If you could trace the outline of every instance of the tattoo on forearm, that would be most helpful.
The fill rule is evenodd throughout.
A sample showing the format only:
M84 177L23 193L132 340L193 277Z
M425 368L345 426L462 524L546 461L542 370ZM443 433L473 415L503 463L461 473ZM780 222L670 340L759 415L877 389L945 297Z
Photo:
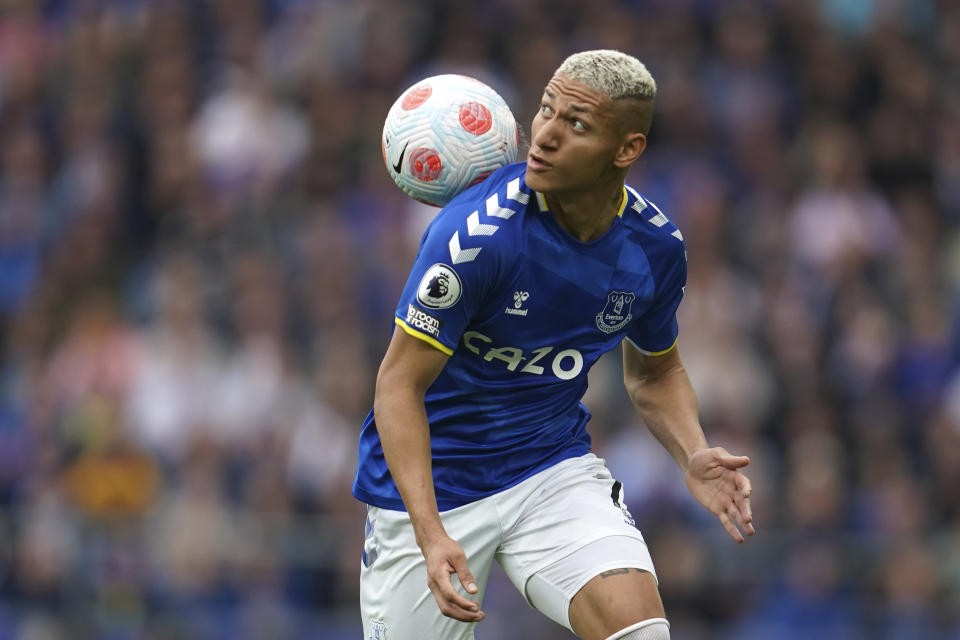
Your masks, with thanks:
M619 568L602 572L598 575L603 578L608 578L614 576L620 575L624 575L633 572L642 573L643 570L636 568Z

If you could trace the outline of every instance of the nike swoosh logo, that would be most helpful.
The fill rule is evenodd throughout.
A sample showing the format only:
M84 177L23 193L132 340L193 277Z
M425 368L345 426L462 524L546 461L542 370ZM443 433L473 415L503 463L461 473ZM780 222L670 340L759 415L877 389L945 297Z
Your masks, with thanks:
M399 174L401 170L403 160L409 141L407 141L396 164L393 167L394 171Z

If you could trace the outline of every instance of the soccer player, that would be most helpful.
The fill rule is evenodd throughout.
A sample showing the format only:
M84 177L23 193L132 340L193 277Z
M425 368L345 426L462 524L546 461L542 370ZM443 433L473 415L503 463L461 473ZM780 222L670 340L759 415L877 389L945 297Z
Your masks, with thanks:
M360 585L361 607L366 640L454 640L474 638L474 626L485 617L480 605L492 563L496 560L530 605L585 640L662 640L670 637L650 554L624 502L622 486L592 452L585 426L590 415L581 402L590 368L602 354L621 344L625 387L643 422L679 464L694 498L715 514L737 543L753 533L749 481L740 471L750 460L708 445L698 421L696 399L678 354L676 312L686 280L686 255L681 233L655 205L624 183L629 168L644 152L657 88L642 62L614 50L577 52L563 62L546 85L532 128L527 162L507 166L452 200L429 225L396 311L396 327L378 373L374 407L362 426L354 495L369 506Z

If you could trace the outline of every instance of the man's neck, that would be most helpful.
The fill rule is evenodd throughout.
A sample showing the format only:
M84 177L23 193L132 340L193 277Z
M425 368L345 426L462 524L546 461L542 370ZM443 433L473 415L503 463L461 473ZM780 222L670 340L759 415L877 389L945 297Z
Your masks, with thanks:
M549 207L559 225L576 240L583 242L590 242L598 239L611 227L623 204L624 188L622 182L613 188L604 190L599 194L595 191L591 193L574 196L567 196L560 194L545 195Z

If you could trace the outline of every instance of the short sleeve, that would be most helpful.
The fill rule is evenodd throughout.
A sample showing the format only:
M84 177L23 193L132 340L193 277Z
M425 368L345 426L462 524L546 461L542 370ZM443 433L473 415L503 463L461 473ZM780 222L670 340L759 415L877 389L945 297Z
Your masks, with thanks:
M427 229L395 312L395 323L407 333L432 345L448 355L452 355L463 332L484 302L486 294L493 286L499 273L503 254L504 233L498 233L495 237L469 234L466 223L466 216L459 209L443 209Z
M685 243L674 236L668 236L660 250L649 256L657 280L654 300L642 315L629 325L627 337L639 350L648 355L659 355L668 351L675 345L678 335L678 326L676 314L686 286L687 266Z

